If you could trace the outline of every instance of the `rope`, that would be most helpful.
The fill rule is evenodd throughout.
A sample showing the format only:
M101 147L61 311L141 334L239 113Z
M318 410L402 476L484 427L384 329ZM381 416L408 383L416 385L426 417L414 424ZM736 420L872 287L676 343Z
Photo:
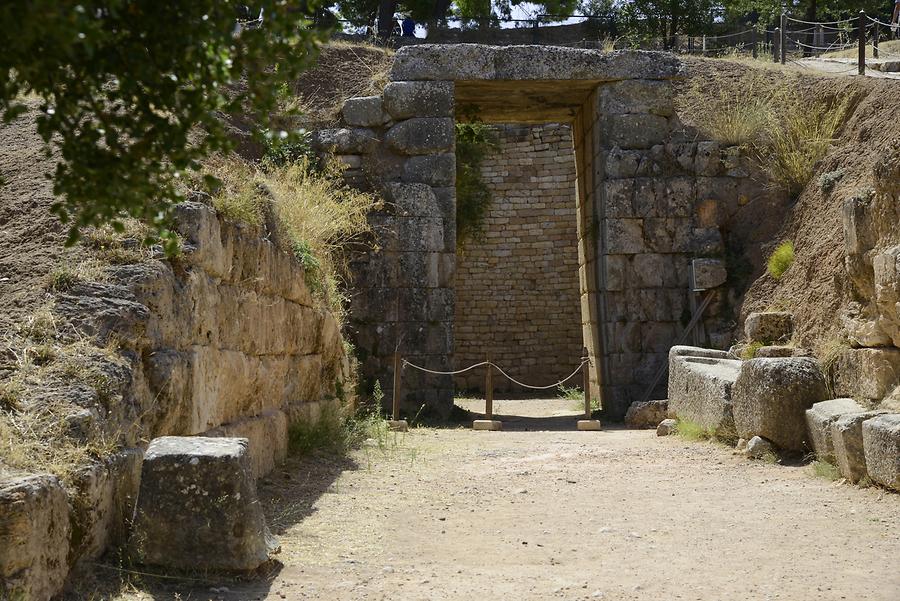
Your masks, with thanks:
M589 359L585 359L568 377L553 384L545 386L535 386L522 383L511 376L498 366L494 364L492 364L500 373L514 383L525 388L536 390L544 390L557 388L572 378L580 372L584 365L590 363Z
M404 365L428 373L436 375L455 375L466 372L481 366L489 365L493 365L492 363L487 361L475 364L460 370L452 371L441 371L431 370L414 364L405 359L402 360Z
M437 375L454 375L466 372L479 367L489 365L495 368L504 376L512 382L524 388L535 390L543 390L554 389L568 381L578 374L586 364L590 364L590 359L584 357L580 365L567 377L553 384L545 386L536 386L524 383L514 378L499 366L490 361L481 362L459 370L451 371L443 371L431 370L414 364L405 359L401 360L404 366L408 366L426 373Z
M867 17L873 24L877 24L886 27L890 28L895 26L897 24L890 24L886 23L867 15Z
M858 46L858 43L851 42L841 45L831 45L826 47L822 46L818 46L806 44L801 42L797 40L791 39L792 42L801 47L816 50L831 51L842 50L850 48L854 48Z
M803 24L814 25L832 25L851 22L855 19L847 19L835 21L825 22L815 22L802 20L791 17L785 15L786 20L795 22Z

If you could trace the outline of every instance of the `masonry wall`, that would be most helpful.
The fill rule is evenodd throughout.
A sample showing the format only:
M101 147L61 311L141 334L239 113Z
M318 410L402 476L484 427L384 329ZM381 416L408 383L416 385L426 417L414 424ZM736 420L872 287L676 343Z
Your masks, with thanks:
M460 250L457 258L454 363L457 369L482 361L487 355L517 378L532 384L549 384L570 373L579 364L583 346L580 315L575 191L576 175L570 126L553 124L539 126L509 125L495 127L498 149L484 160L482 175L493 196L482 239L468 241ZM457 389L483 392L484 370L475 370L455 376ZM522 388L501 377L494 377L495 391L518 391ZM568 385L580 385L580 378Z

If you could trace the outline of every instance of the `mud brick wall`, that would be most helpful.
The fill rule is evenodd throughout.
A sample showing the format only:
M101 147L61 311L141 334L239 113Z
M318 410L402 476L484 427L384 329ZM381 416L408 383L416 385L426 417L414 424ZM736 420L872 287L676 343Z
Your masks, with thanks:
M537 384L552 383L571 371L580 361L583 346L580 311L575 200L576 177L571 128L566 125L553 124L536 126L508 125L495 127L498 149L485 159L481 173L493 196L482 239L467 241L457 258L454 364L458 369L481 361L488 355L518 379ZM474 370L455 377L456 389L483 392L484 370ZM521 388L501 377L494 377L495 391L517 391Z

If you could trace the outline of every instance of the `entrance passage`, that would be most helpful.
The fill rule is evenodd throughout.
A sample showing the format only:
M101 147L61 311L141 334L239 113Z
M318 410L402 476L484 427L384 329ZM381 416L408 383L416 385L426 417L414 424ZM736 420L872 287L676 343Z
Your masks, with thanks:
M457 254L454 365L459 369L482 361L488 356L511 371L511 375L533 383L552 383L580 363L584 343L582 337L578 266L576 195L576 171L571 129L568 125L548 124L544 125L504 125L493 127L496 147L482 164L482 178L491 194L492 203L484 221L482 236L464 242ZM484 377L479 369L456 375L454 382L457 391L484 393ZM498 393L521 392L525 389L504 378L497 378L493 385ZM582 386L577 380L568 386Z

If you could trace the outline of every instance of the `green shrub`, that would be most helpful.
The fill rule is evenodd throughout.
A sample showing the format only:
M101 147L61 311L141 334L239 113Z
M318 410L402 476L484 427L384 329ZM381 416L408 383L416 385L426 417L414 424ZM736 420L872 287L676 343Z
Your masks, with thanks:
M713 439L713 433L708 429L692 421L679 419L676 426L676 433L683 438L690 441L703 441Z
M741 358L744 360L749 360L754 358L758 350L764 346L764 344L760 342L750 342L741 352Z
M386 447L389 431L388 426L380 411L380 407L364 408L354 415L347 415L343 409L335 404L327 404L316 421L298 421L289 428L289 447L291 452L302 455L317 452L342 455L357 447L368 439L374 439L380 448Z
M315 159L315 154L312 148L310 131L302 130L297 131L293 136L289 136L283 131L275 132L267 129L262 131L265 147L264 154L261 160L261 165L264 170L287 166L301 161L311 165Z
M456 123L456 181L457 203L456 213L457 225L457 246L462 247L467 241L480 239L484 231L484 222L492 201L491 194L482 178L481 171L483 160L489 153L497 148L495 134L491 128L478 121Z
M785 241L777 247L768 260L767 267L768 273L777 280L781 278L786 271L790 268L795 258L794 247L792 241Z

